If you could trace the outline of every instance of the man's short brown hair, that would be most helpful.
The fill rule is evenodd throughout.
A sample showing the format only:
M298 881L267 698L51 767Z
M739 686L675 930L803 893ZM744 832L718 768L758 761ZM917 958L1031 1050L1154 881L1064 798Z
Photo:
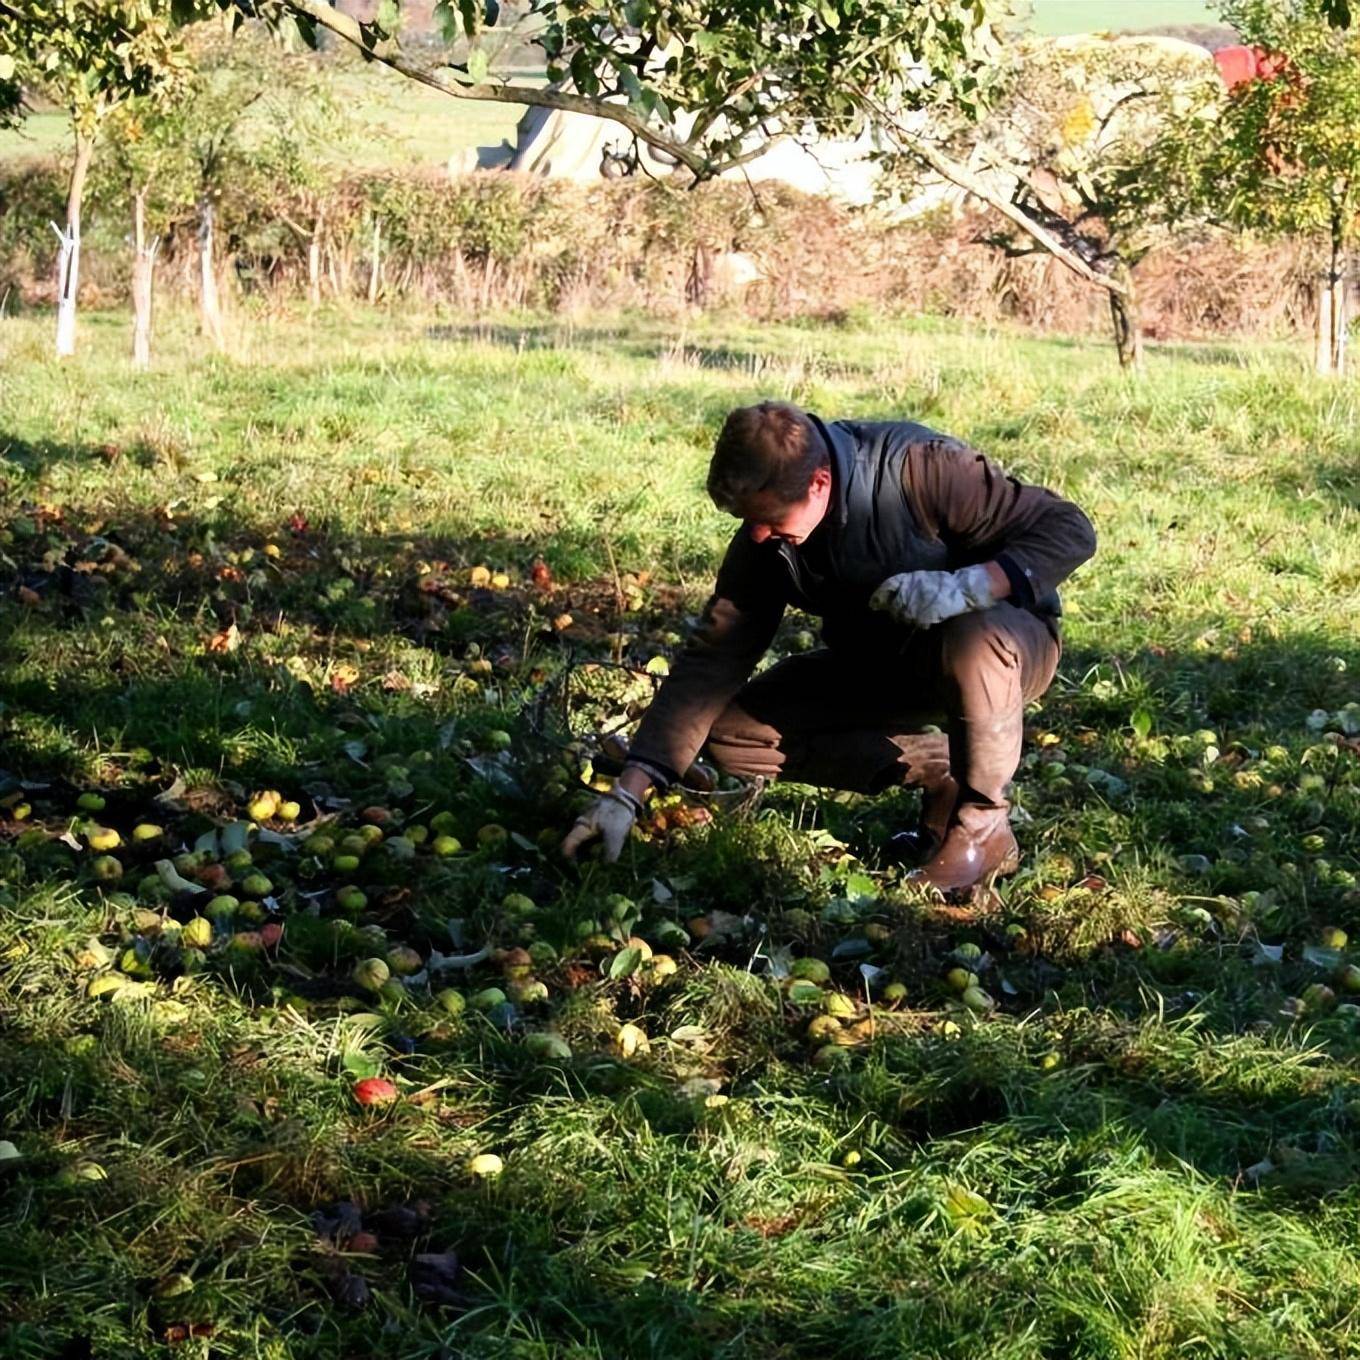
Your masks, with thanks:
M770 499L783 506L799 503L807 495L814 471L827 465L830 457L824 443L806 413L794 404L780 401L767 401L731 410L717 439L707 479L707 491L717 507L740 517L758 499Z

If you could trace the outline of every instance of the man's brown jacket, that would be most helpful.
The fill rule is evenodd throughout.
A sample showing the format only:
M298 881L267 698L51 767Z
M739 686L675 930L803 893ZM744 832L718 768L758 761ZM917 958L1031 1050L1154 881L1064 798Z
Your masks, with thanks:
M894 655L908 635L901 625L867 607L869 597L888 575L919 570L951 570L994 560L1008 576L1011 602L1048 618L1055 632L1061 609L1056 587L1095 551L1094 528L1079 507L1042 488L1021 483L962 442L910 422L825 422L810 416L831 453L832 492L827 514L812 535L798 547L775 539L757 545L743 525L733 537L697 627L643 719L631 755L666 782L690 766L719 715L744 684L771 643L786 606L821 616L823 643L870 665Z

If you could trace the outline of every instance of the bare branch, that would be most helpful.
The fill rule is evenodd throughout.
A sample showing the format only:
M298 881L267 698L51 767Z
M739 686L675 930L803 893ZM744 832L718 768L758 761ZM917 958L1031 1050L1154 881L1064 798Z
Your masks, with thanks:
M856 90L856 94L866 108L877 117L880 126L904 152L923 162L946 180L974 196L1013 223L1077 275L1088 282L1122 296L1129 290L1117 280L1097 270L1071 245L1058 238L1058 221L1042 223L1033 215L1034 211L1009 201L994 191L977 175L904 127L895 116L862 90Z

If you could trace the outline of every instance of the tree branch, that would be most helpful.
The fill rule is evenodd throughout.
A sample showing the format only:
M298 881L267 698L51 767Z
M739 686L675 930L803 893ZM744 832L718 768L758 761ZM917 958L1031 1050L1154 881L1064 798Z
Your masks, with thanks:
M855 94L868 110L874 114L882 128L903 152L923 162L943 178L983 202L1018 227L1073 272L1088 282L1114 293L1125 295L1129 291L1116 280L1094 268L1074 250L1060 240L1053 230L1037 221L1022 207L1005 199L965 166L949 157L903 126L894 115L860 89Z
M639 139L671 155L684 165L697 179L710 179L741 161L734 157L715 163L688 142L679 141L656 130L627 106L560 90L511 84L468 84L450 80L438 74L438 68L431 68L411 60L390 40L374 43L367 41L361 25L349 15L330 7L326 0L276 0L280 6L306 18L403 75L454 98L542 107L607 119L621 125Z

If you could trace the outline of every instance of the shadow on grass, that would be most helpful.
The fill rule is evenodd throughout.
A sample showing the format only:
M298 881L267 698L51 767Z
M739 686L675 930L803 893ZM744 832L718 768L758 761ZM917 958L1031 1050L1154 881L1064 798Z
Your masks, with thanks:
M766 350L751 346L706 343L691 337L682 321L664 334L639 335L636 326L616 330L608 327L580 326L561 321L533 321L519 326L476 322L428 327L425 333L427 339L459 343L481 343L518 350L567 349L593 351L657 361L668 360L695 367L724 371L738 370L755 375L772 368L785 366L790 358L787 351ZM876 365L869 361L848 361L839 355L835 359L836 368L847 373L872 372Z

